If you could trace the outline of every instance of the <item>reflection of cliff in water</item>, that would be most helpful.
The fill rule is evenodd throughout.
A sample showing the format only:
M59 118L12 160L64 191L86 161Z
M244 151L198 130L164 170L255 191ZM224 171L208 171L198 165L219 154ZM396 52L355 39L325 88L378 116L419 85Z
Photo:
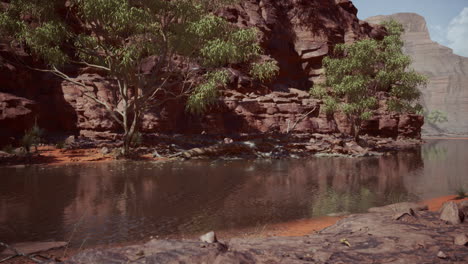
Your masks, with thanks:
M292 160L211 162L207 161L159 164L151 163L109 163L73 166L21 169L5 169L0 190L0 226L8 226L8 231L0 229L0 237L12 242L29 240L68 239L75 228L73 240L77 245L86 239L87 244L131 241L155 235L172 235L253 226L292 220L343 211L360 212L372 206L377 206L411 198L405 184L405 177L411 178L414 172L422 169L423 164L420 150L385 156L359 159L337 158L318 158L306 160Z
M419 149L407 152L401 152L395 155L384 156L360 159L338 158L321 158L304 161L300 160L288 161L274 161L273 164L263 163L254 164L257 173L248 179L246 184L237 192L232 194L225 202L224 208L231 208L242 203L236 211L227 209L223 214L227 218L225 222L238 221L237 225L249 225L246 220L254 218L256 223L279 222L345 211L360 212L370 207L414 198L407 191L402 177L410 175L412 171L420 169L423 165ZM266 213L258 215L259 209Z
M411 177L405 177L405 184L410 192L418 194L423 199L453 194L461 187L468 188L468 140L461 140L428 140L426 144L422 146L422 154L424 161L424 167Z

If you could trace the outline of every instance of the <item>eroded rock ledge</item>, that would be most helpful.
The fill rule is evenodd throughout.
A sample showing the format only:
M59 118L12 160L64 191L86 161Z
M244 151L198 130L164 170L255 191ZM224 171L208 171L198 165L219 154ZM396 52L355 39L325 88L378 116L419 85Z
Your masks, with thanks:
M233 239L219 243L208 244L197 241L153 240L145 244L133 246L101 250L88 250L78 254L65 263L71 264L110 263L292 263L446 263L468 263L468 247L460 243L460 235L468 233L468 222L455 225L451 225L439 219L439 212L417 211L425 208L405 203L371 210L375 213L352 215L340 221L335 225L325 229L318 233L302 237L281 238L279 237L252 239Z

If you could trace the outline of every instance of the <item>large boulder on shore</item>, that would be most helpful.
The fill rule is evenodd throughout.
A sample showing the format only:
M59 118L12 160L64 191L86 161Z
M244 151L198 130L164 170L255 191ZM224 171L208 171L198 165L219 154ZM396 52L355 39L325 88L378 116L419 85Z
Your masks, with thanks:
M458 206L455 202L451 201L452 202L447 202L443 204L442 208L440 210L440 219L450 224L456 225L462 223L464 220L465 215L464 215L463 211L460 210Z

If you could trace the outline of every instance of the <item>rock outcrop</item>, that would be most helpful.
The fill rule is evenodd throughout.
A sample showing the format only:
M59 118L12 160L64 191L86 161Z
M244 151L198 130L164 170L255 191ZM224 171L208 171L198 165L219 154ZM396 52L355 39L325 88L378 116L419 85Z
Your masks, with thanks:
M317 233L302 237L238 238L211 244L196 241L158 240L152 240L145 244L119 248L86 250L76 255L66 262L71 264L92 263L123 263L127 262L138 263L442 263L438 258L443 258L452 263L466 263L468 259L468 248L461 242L455 245L454 240L457 236L468 232L468 224L448 225L438 219L437 213L410 209L411 213L402 213L396 205L390 211L349 216L336 224ZM401 215L396 220L395 213Z
M218 12L230 22L238 25L258 28L261 35L261 43L267 56L276 60L280 69L278 77L268 85L261 84L249 77L246 70L238 66L230 69L231 77L229 88L223 91L218 104L214 106L203 116L194 116L187 113L183 102L170 102L159 108L148 111L142 120L142 131L146 133L215 134L263 133L267 132L330 133L351 133L351 127L346 118L339 114L334 117L327 116L320 108L322 101L309 98L308 91L313 84L323 80L322 60L336 43L347 43L368 37L381 39L387 34L381 26L373 26L356 18L357 10L350 0L316 0L312 1L298 0L277 1L271 0L247 0ZM30 70L12 65L0 68L2 91L24 97L36 103L40 111L33 113L38 116L40 126L52 131L69 131L90 138L115 138L120 129L103 108L84 96L80 88L70 83L54 79L50 75L35 72L28 75ZM363 133L374 136L393 137L419 137L423 120L421 116L411 115L407 116L391 115L382 107L372 120L363 125ZM84 83L92 89L101 100L108 101L112 100L112 95L109 91L109 83L97 73L85 68L74 71L76 79ZM17 51L2 49L0 53L0 57L7 58ZM9 125L2 128L4 134L15 135ZM23 83L14 81L24 75L33 80Z
M25 98L19 97L9 94L0 92L0 127L5 128L9 128L9 130L15 133L21 134L25 130L29 128L30 124L34 123L34 112L37 111L37 104L33 101ZM8 135L1 135L0 133L0 137L4 137Z
M406 54L410 55L413 60L412 66L415 70L429 76L429 83L427 87L421 90L423 94L422 99L422 104L430 111L435 110L439 110L446 113L448 118L448 122L433 124L427 122L423 128L425 134L468 134L468 58L466 57L455 55L451 49L441 45L431 40L425 19L420 15L412 13L400 13L388 16L377 16L366 19L369 23L377 24L385 20L394 19L402 23L406 31L403 37L405 44L404 50Z

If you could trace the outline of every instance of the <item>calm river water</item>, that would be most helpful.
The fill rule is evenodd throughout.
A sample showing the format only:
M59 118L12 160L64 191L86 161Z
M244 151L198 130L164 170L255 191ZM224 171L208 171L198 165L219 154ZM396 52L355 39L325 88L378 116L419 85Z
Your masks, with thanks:
M428 140L427 144L417 149L384 156L358 159L338 158L314 158L303 160L206 161L174 162L169 163L125 162L53 166L34 166L22 168L0 168L0 241L10 243L26 241L69 240L75 245L85 240L87 245L116 243L145 239L151 236L183 235L218 230L237 229L346 212L350 213L363 212L368 208L403 201L425 199L454 193L461 185L468 189L468 140Z

